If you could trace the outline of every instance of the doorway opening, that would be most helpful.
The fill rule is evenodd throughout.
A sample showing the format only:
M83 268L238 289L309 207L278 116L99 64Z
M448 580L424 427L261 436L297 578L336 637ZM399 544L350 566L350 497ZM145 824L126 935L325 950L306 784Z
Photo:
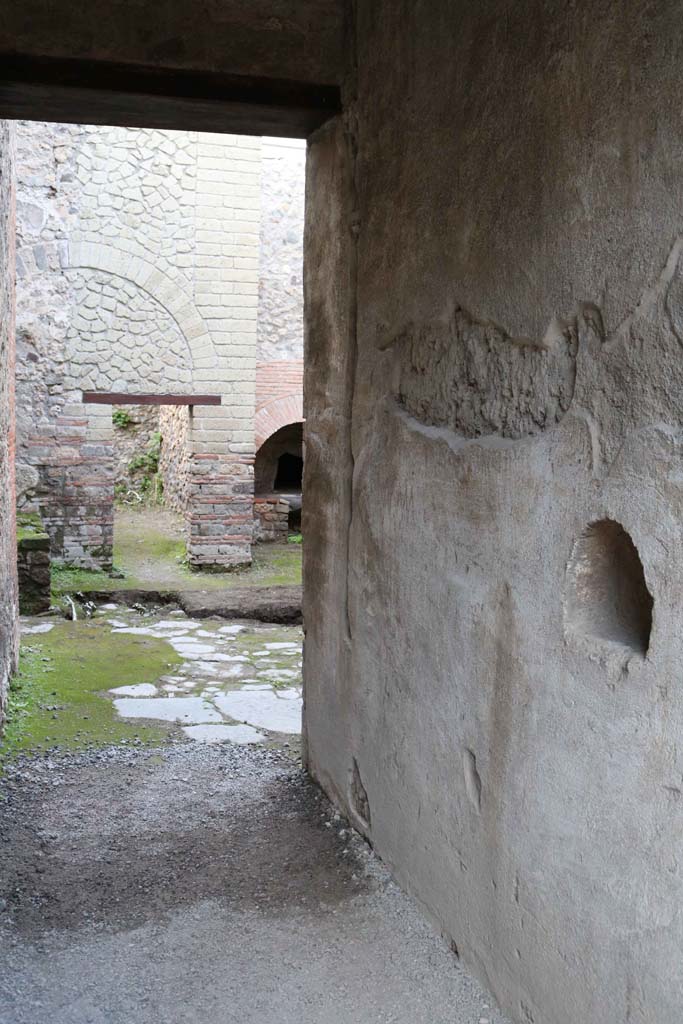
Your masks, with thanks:
M253 468L258 416L293 402L301 419L303 379L303 233L305 146L301 140L36 122L17 123L18 214L17 223L17 288L18 503L22 512L38 512L49 536L53 562L88 574L122 569L134 580L135 566L115 564L115 511L147 513L155 546L173 554L175 568L191 573L240 571L273 556L259 553L260 523L253 501ZM84 403L84 392L99 396L99 403ZM171 392L178 401L160 403ZM166 524L166 540L156 534Z
M267 417L293 414L295 435L276 454L301 457L303 386L303 236L305 145L302 140L40 122L17 122L17 465L19 509L36 516L46 535L52 572L40 568L57 616L48 623L27 618L24 629L53 664L57 711L33 731L62 732L80 715L76 745L131 734L220 742L286 745L297 751L301 732L301 545L289 542L287 510L279 546L261 532L263 518L254 487L257 438ZM123 649L131 635L148 638L139 646L157 649L154 668L139 662L138 677L115 685L111 667L145 652ZM55 644L64 655L87 646L95 691L72 693L68 659L56 656ZM301 474L274 463L271 491L278 471L301 508ZM193 610L206 607L209 594L212 615L200 624ZM278 491L275 514L290 506Z

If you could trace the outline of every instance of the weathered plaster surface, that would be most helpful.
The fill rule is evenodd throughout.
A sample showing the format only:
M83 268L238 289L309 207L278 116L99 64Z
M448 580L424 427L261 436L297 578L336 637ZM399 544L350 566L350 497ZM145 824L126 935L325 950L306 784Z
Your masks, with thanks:
M15 153L14 130L12 123L0 121L0 726L2 722L10 674L16 669L18 649L18 626L16 536L14 490L14 456L15 434L14 412L15 310L14 270L15 228Z
M362 712L352 672L352 638L349 616L348 558L352 509L352 482L351 415L356 357L355 344L356 255L352 232L355 198L352 149L344 121L339 117L319 131L309 144L306 175L306 220L304 240L305 354L305 427L304 503L302 509L304 583L303 604L305 627L304 662L304 743L309 769L331 795L349 810L357 827L363 828L347 799L356 733Z
M445 323L410 326L396 342L402 349L398 362L397 402L408 414L423 424L450 428L453 433L468 437L496 435L517 439L553 426L561 420L568 409L574 394L576 343L575 331L570 329L538 342L512 338L496 325L474 321L464 310L457 308Z
M356 188L336 226L331 143L325 132L312 142L308 168L321 194L310 206L306 282L308 298L305 725L310 768L370 836L377 849L517 1021L544 1024L675 1020L682 1004L683 696L680 684L683 539L681 528L683 425L681 238L683 227L683 148L678 97L683 38L678 4L634 7L627 22L615 4L393 2L358 5L358 97L349 96L348 147ZM592 522L619 522L635 545L654 604L647 656L625 645L565 627L566 569L576 542ZM357 313L350 331L348 306L339 306L333 251L321 251L321 233L341 246L357 236ZM356 350L353 389L346 370Z

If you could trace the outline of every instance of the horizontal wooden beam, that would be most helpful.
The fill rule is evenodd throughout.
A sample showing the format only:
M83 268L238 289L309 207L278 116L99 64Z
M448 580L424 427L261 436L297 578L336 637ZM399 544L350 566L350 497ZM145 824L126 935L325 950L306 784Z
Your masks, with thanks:
M187 406L201 405L206 406L220 406L222 402L221 395L193 394L138 394L106 392L82 392L82 401L86 404L131 405Z
M341 110L340 88L335 85L295 82L255 77L206 72L163 69L75 59L36 58L0 53L0 118L44 120L71 123L235 133L305 138Z

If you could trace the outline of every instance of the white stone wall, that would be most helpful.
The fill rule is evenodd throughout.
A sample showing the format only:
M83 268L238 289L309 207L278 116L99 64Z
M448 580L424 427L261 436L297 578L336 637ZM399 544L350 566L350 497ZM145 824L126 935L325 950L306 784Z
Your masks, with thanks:
M262 363L303 359L303 239L306 143L301 140L264 138L262 150L260 260L258 319L258 361Z

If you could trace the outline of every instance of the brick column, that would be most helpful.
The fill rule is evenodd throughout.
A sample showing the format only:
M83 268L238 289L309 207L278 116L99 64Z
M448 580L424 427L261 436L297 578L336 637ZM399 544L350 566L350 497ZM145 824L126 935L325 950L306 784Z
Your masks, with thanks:
M38 426L28 445L35 463L39 468L43 484L40 502L40 514L50 539L52 554L56 561L84 568L109 570L112 566L114 513L114 480L110 406L85 407L81 402L63 406L52 423Z
M253 528L253 457L228 454L203 454L193 453L190 462L189 531L189 549L192 566L209 571L224 571L251 564L251 543Z

